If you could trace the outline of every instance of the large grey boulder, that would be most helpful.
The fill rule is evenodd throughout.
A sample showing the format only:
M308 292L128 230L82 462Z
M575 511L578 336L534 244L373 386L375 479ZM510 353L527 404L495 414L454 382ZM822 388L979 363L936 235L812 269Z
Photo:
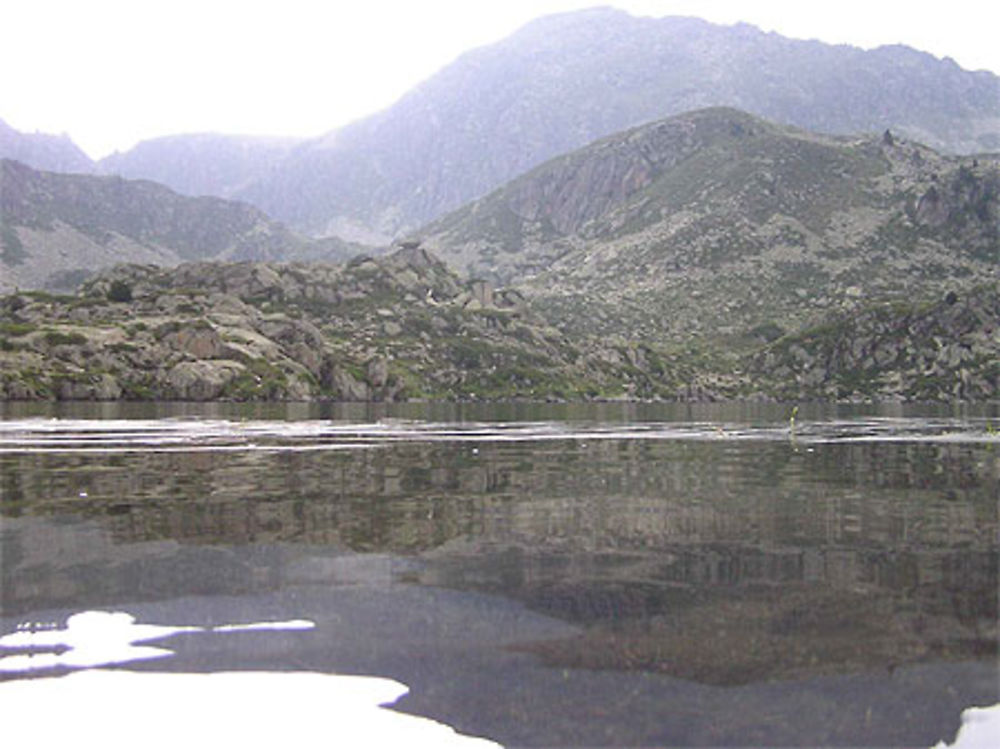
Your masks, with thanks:
M225 386L246 369L242 364L229 360L201 360L180 362L166 374L166 383L172 391L172 396L179 399L201 401L214 399L220 396Z

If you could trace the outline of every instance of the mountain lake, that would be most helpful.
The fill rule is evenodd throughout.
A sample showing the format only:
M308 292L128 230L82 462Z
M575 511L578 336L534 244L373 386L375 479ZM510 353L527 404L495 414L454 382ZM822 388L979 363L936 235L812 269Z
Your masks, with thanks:
M1000 484L1000 410L997 406L699 405L655 404L266 404L0 404L0 604L0 699L4 738L51 746L101 738L105 745L271 746L299 739L311 746L931 746L954 743L963 722L1000 702L998 658L998 488Z

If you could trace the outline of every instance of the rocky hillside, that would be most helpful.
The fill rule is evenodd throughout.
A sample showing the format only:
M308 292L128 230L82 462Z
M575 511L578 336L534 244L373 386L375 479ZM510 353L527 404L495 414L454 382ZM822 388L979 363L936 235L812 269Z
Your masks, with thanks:
M821 319L828 312L888 297L939 298L952 289L994 280L1000 266L1000 160L996 157L948 157L887 131L872 137L828 137L774 124L732 109L714 108L686 114L620 133L547 163L420 231L425 244L464 273L522 285L548 319L572 335L597 333L673 345L698 340L729 350L744 350Z
M823 325L782 338L752 358L747 371L752 388L784 400L809 399L846 399L875 400L887 398L914 400L962 399L983 401L1000 399L1000 284L994 283L962 293L951 292L936 303L880 305L851 314L836 315Z
M571 338L544 323L520 292L481 281L463 281L428 252L410 245L384 258L359 257L347 264L193 263L170 269L132 265L117 266L85 284L75 296L30 292L0 297L0 400L33 399L239 400L586 399L600 398L713 400L734 398L855 400L1000 401L1000 285L992 283L924 305L876 305L834 315L821 326L790 334L745 354L711 355L693 345L668 349L592 335Z
M192 263L169 270L148 266L119 266L84 285L77 296L56 296L35 292L0 297L0 399L284 399L395 400L411 398L534 398L653 397L665 395L684 373L669 376L653 352L644 347L571 342L530 313L519 294L479 282L463 282L442 263L418 248L407 247L383 259L360 257L343 266L247 263Z
M297 235L250 205L211 197L193 198L182 196L157 183L110 177L37 171L12 160L1 160L0 173L0 292L23 288L71 288L92 271L121 262L150 263L167 266L194 259L267 260L309 257L340 258L354 253L338 240L311 241Z
M36 169L76 173L92 173L95 168L93 161L66 135L54 135L42 133L24 133L13 128L0 119L0 158L16 160Z
M887 129L942 150L968 153L1000 149L1000 78L990 73L964 71L953 62L900 46L870 50L789 39L745 25L721 26L689 18L636 18L606 7L538 19L501 42L465 54L388 109L295 149L271 174L238 194L292 227L317 235L333 233L368 243L413 228L481 196L548 159L624 129L689 110L720 105L735 107L780 122L829 133L880 133Z

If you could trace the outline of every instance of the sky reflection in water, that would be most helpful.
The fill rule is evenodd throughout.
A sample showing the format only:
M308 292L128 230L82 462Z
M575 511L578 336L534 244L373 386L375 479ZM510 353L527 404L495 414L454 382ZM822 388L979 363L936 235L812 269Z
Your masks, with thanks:
M174 658L152 657L128 667L144 672L316 671L331 675L372 674L411 688L396 708L510 744L655 745L925 745L954 739L964 708L997 703L996 637L998 436L989 418L844 416L790 420L780 408L766 418L603 420L491 419L488 409L465 421L407 418L370 420L197 418L191 415L162 419L12 419L1 421L4 647L31 618L63 622L74 612L102 609L177 629L168 639L132 640L131 648L177 651ZM315 621L314 630L268 633L225 630L229 622ZM83 658L78 649L35 653L34 658ZM0 655L8 665L26 654L7 645ZM117 614L120 632L139 626Z

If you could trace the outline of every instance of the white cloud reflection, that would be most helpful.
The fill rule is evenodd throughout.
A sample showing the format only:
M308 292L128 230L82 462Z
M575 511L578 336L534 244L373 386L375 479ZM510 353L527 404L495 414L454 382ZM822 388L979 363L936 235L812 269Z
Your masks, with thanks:
M142 624L126 612L85 611L69 617L64 628L30 623L0 638L0 647L22 652L0 657L0 672L27 673L62 668L85 669L62 677L13 680L0 683L0 699L4 716L3 737L12 745L41 742L45 746L76 746L83 740L98 739L103 747L237 746L243 749L301 744L310 746L486 748L499 746L487 740L460 735L448 726L428 719L383 709L407 693L408 687L391 679L303 672L220 672L203 674L142 672L91 668L170 656L172 650L139 644L187 633L225 634L234 632L313 629L315 623L305 620L224 625L209 627Z
M102 747L180 747L230 746L245 749L282 746L421 747L476 749L498 746L486 740L460 735L451 728L435 721L383 709L407 692L406 686L388 679L313 673L230 672L198 674L87 670L62 677L0 683L0 701L5 715L3 735L12 747L29 743L72 747L97 739Z
M296 630L314 628L314 623L301 620L206 627L138 624L133 615L123 612L86 611L69 616L65 628L24 626L12 633L0 637L0 647L29 651L0 657L0 672L22 672L54 668L87 668L160 658L172 655L173 651L159 647L144 646L139 644L190 632L230 632L252 630Z
M940 741L933 749L996 749L1000 744L1000 703L989 707L972 708L962 711L962 724L954 742L950 745Z

